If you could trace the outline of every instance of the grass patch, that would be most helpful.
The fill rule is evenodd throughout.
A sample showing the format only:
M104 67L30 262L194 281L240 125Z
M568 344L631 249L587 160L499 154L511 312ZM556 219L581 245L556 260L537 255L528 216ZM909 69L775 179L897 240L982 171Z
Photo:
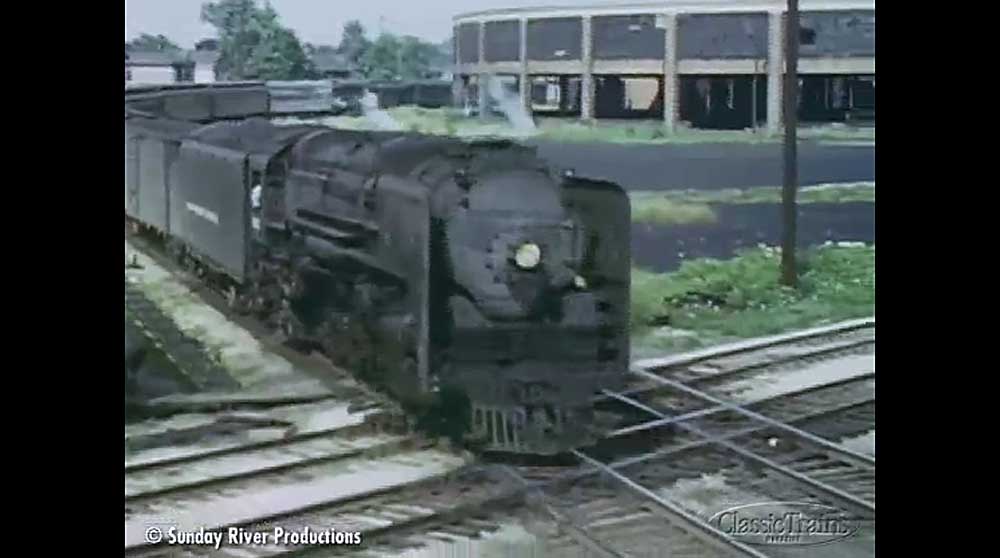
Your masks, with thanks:
M484 122L476 117L466 117L461 109L449 108L429 109L413 106L392 107L386 111L403 129L428 134L464 137L491 136L522 138L528 135L548 140L570 142L647 143L656 144L679 143L714 143L723 142L746 143L781 143L781 135L769 136L762 130L697 130L678 126L672 134L667 132L663 125L656 121L606 121L586 124L574 119L535 117L538 129L531 133L516 130L504 119L495 116ZM802 127L797 135L803 139L826 141L853 141L874 142L874 128L858 128L839 125ZM377 129L375 123L364 117L331 117L318 120L321 124L346 129ZM300 123L299 118L278 119L285 123Z
M573 120L549 118L540 120L540 136L545 139L564 142L595 143L679 144L732 142L745 143L774 143L778 138L769 138L762 132L755 133L742 130L727 131L721 130L695 130L678 126L672 134L659 122L605 122L585 123Z
M796 291L779 285L780 253L778 249L762 247L741 252L736 258L724 261L706 259L685 261L677 272L659 274L637 269L632 271L632 334L640 343L667 349L691 348L731 339L761 336L843 320L872 315L874 307L874 247L825 245L800 253L800 286ZM660 334L663 326L688 333L682 336Z
M660 206L725 204L781 203L781 187L756 187L745 189L728 189L711 191L699 190L642 191L632 192L633 211L643 208ZM857 183L831 184L802 187L797 194L797 204L823 203L875 202L875 182L859 182Z
M636 223L644 223L662 225L680 225L700 223L707 224L713 224L717 222L717 216L710 206L704 203L683 201L660 197L647 196L649 197L632 197L632 221Z

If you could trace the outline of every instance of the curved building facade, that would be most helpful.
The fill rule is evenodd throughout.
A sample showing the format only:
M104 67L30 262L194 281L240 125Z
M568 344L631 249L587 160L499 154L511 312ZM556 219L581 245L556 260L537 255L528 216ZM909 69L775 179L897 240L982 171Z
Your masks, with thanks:
M487 80L500 80L532 112L574 116L587 120L606 118L660 118L670 130L681 120L702 128L747 128L765 124L773 132L781 127L781 94L784 65L784 32L785 0L671 0L654 3L547 8L498 9L457 15L454 19L455 98L484 106L487 100ZM875 27L874 0L800 0L800 117L805 121L830 121L874 117Z

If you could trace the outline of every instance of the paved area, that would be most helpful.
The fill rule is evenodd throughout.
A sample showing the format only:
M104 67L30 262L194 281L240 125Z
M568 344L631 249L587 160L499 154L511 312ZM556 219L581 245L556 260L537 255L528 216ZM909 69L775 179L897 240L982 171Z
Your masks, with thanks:
M782 146L778 144L680 144L658 145L596 143L560 143L534 140L530 142L539 146L539 154L555 165L574 169L577 174L614 181L631 190L720 189L780 185L782 181ZM874 181L874 146L826 145L803 141L799 146L799 179L801 185L845 182Z
M654 271L665 272L676 271L685 260L704 258L729 259L740 249L751 248L761 243L773 246L780 245L783 226L780 204L747 204L743 205L719 205L714 208L718 223L698 223L682 225L662 225L639 223L632 226L631 251L634 265ZM871 244L875 242L874 204L866 202L801 204L798 213L798 244L802 248L820 245L826 242L860 242Z

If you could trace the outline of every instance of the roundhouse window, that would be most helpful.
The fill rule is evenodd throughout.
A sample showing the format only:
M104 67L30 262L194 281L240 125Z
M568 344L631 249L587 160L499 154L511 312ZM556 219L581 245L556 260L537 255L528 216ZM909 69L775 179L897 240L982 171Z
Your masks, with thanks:
M800 28L799 34L800 40L800 44L805 45L815 45L816 41L816 31L810 28Z

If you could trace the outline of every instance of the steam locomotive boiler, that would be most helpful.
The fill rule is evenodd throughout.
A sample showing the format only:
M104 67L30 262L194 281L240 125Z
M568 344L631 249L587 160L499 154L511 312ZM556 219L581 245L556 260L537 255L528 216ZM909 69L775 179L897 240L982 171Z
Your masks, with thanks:
M174 256L226 295L234 311L255 315L298 346L320 348L331 360L419 409L443 406L462 410L449 420L462 422L468 438L482 450L551 455L586 444L595 438L591 399L598 390L621 388L629 361L628 310L630 270L628 198L617 185L554 172L530 148L503 141L470 142L402 133L344 131L310 125L281 127L259 118L204 124L132 115L126 118L126 216L133 226L161 237Z

